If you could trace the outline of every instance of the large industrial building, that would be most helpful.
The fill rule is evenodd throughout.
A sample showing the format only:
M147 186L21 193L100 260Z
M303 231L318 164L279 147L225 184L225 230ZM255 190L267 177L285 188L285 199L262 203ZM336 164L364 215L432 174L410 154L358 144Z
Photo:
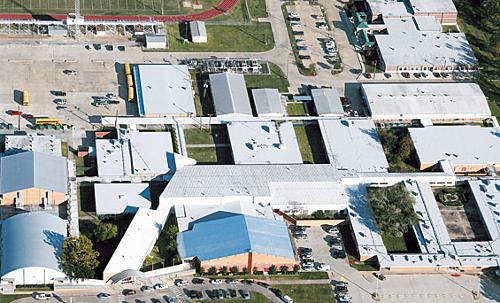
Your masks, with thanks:
M366 104L370 114L373 119L380 122L401 121L410 121L416 119L426 119L435 122L449 122L480 121L491 118L491 112L489 108L487 100L480 87L474 83L370 83L362 83L361 90L362 97Z
M134 66L134 74L136 86L139 115L146 117L190 116L195 114L194 95L189 71L187 65L168 65L140 65Z
M62 271L59 260L62 244L67 234L67 225L65 221L56 216L39 212L34 213L25 213L16 215L7 219L2 222L1 241L1 263L0 267L2 283L11 283L14 285L44 285L51 284L57 279L64 279L66 276Z
M302 164L303 162L292 122L272 121L254 121L250 122L236 121L227 125L232 151L233 157L235 164Z
M421 128L409 128L409 132L415 148L421 171L436 165L440 161L444 160L449 161L456 174L474 174L476 173L485 174L489 165L499 171L500 167L500 129L494 128L475 126L433 126Z
M66 158L59 156L55 156L39 152L27 151L0 158L0 197L1 205L11 205L21 208L28 206L34 206L53 207L67 201L68 185L68 162Z

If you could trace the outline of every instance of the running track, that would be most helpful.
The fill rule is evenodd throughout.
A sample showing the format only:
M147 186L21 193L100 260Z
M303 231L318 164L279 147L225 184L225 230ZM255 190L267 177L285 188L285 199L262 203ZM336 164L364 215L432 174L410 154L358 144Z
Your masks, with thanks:
M207 20L212 19L234 8L238 2L238 0L224 0L215 7L209 10L195 14L189 15L180 15L158 16L116 16L104 15L100 16L96 15L85 16L85 20L96 21L115 21L119 20L128 21L153 21L151 20L162 22L172 23L184 21L203 20ZM36 19L32 14L0 14L0 19L29 20ZM68 16L64 14L50 14L49 17L55 20L65 20Z

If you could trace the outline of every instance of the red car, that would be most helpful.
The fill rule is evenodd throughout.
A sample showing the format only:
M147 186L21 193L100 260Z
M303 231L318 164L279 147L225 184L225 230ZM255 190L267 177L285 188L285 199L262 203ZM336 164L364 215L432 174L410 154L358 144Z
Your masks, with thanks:
M23 114L22 117L26 119L33 119L34 117L34 115L30 114Z
M22 112L20 111L14 110L10 110L9 109L8 114L14 116L18 116L22 115Z

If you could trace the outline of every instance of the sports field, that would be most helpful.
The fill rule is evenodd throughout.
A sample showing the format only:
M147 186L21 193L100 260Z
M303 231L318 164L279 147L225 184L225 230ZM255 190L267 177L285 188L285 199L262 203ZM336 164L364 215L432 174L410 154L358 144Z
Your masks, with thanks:
M176 15L185 13L193 10L181 8L181 0L80 0L81 13L84 15L163 15ZM18 13L41 14L64 14L74 12L74 0L0 0L0 13ZM216 0L199 0L199 3L203 5L203 10L211 9L221 1Z

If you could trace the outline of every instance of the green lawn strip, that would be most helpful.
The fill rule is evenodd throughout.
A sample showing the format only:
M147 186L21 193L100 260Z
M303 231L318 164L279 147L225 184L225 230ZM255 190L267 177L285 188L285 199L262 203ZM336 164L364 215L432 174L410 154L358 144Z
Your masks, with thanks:
M274 40L270 23L253 23L246 25L220 25L206 24L208 39L208 43L189 43L183 44L178 24L171 24L167 25L167 32L168 36L169 50L175 52L189 51L194 52L203 52L207 51L220 52L261 52L271 50L274 46Z
M300 102L295 102L297 103L287 103L287 112L289 116L307 116L304 103Z
M191 148L187 148L188 156L189 157L195 159L199 164L210 163L217 163L218 161L217 156L217 152L215 147L195 147Z
M209 131L210 130L203 128L194 127L190 128L185 128L184 131L185 140L187 145L194 144L214 144L214 139L212 135Z
M92 184L80 183L77 187L77 192L78 210L80 216L91 215L95 215L95 203L94 188Z
M247 88L251 89L258 88L275 88L282 92L288 92L289 82L285 75L279 67L273 63L269 62L270 74L268 75L245 75L245 80Z
M378 269L373 265L369 263L365 262L361 262L357 260L354 256L348 255L349 263L350 266L355 269L359 271L377 271Z
M312 149L310 145L308 140L306 131L305 126L301 125L295 125L294 128L302 158L304 163L308 163L309 164L314 163Z
M408 249L406 245L404 237L393 237L385 235L382 234L382 239L386 247L387 251L392 252L403 252L408 251Z
M237 299L228 301L228 302L235 303L268 303L272 302L263 295L259 293L254 292L250 292L250 298L249 300L241 299ZM210 299L206 299L208 300L203 300L200 302L206 303L210 302L214 302L214 300ZM238 296L240 296L239 293Z
M283 295L287 295L293 299L294 303L316 303L333 302L334 297L332 288L330 284L316 284L312 285L302 284L296 285L273 285L273 288L276 288L282 291Z
M0 303L9 303L15 300L23 298L30 297L30 295L22 294L16 294L14 295L0 295Z

